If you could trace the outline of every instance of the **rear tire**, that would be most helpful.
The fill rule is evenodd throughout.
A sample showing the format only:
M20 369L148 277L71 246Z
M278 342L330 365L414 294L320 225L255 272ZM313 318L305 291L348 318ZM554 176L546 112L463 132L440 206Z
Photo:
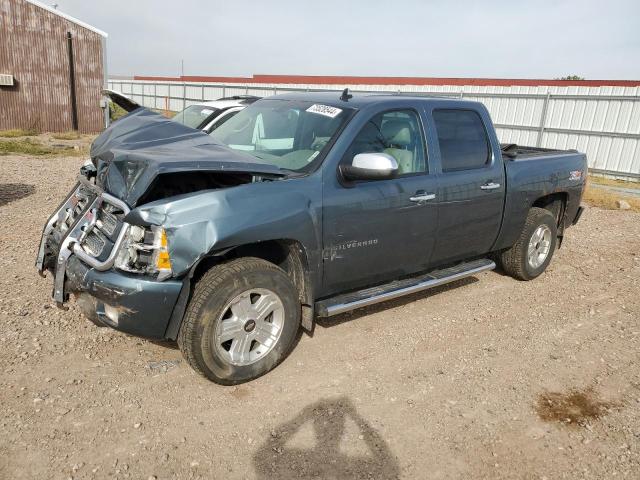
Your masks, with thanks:
M557 244L557 229L556 220L552 213L545 209L532 207L529 212L520 236L513 246L499 255L500 263L505 272L516 279L528 281L534 279L544 272L551 260Z
M296 290L286 273L275 265L259 258L243 257L213 267L197 282L178 335L178 343L185 359L196 372L219 384L232 385L252 380L270 371L285 358L293 346L299 329L301 307Z

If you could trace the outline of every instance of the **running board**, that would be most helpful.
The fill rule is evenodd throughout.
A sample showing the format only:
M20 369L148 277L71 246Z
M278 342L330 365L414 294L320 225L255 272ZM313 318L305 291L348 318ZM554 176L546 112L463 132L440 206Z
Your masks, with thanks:
M395 281L381 286L366 289L316 302L315 309L319 317L329 317L359 308L393 299L439 286L495 268L496 264L488 259L479 259L444 269L433 271L421 276L408 279Z

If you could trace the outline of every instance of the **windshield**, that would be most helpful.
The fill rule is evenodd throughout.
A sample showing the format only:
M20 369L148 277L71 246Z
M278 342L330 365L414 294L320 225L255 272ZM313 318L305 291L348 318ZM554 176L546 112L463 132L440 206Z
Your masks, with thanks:
M226 145L231 149L243 151L280 168L296 171L310 171L320 159L332 138L349 117L352 110L303 101L269 99L259 101L243 110L209 134L217 141Z
M192 128L198 128L204 121L218 110L217 108L209 106L197 105L191 105L175 115L172 120Z

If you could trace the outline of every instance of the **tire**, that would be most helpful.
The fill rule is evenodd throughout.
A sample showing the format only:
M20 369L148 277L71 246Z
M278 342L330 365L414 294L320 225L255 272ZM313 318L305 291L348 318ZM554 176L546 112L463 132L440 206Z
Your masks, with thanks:
M197 283L185 313L178 336L179 347L185 359L196 372L217 383L225 385L239 384L256 378L275 368L287 355L293 347L299 330L301 308L297 291L285 272L275 265L261 259L250 257L244 257L213 266Z
M500 264L506 273L517 279L526 281L534 279L544 272L551 260L557 244L557 230L556 219L550 211L541 208L533 207L529 212L520 236L513 246L499 255ZM543 237L533 244L533 254L529 248L535 234L537 240L539 232L543 232ZM547 235L549 236L546 254L542 255Z

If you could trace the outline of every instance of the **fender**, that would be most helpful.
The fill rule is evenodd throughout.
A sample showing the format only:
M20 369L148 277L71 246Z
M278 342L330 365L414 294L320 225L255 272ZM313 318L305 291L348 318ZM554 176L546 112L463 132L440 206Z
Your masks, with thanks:
M289 239L299 242L308 254L309 267L313 276L319 269L321 258L320 192L317 192L318 198L315 202L311 194L314 190L305 177L288 180L280 180L252 183L226 189L199 192L172 197L147 204L132 210L125 219L127 223L144 226L155 225L162 226L166 231L174 278L182 276L202 258L230 248L270 240Z

